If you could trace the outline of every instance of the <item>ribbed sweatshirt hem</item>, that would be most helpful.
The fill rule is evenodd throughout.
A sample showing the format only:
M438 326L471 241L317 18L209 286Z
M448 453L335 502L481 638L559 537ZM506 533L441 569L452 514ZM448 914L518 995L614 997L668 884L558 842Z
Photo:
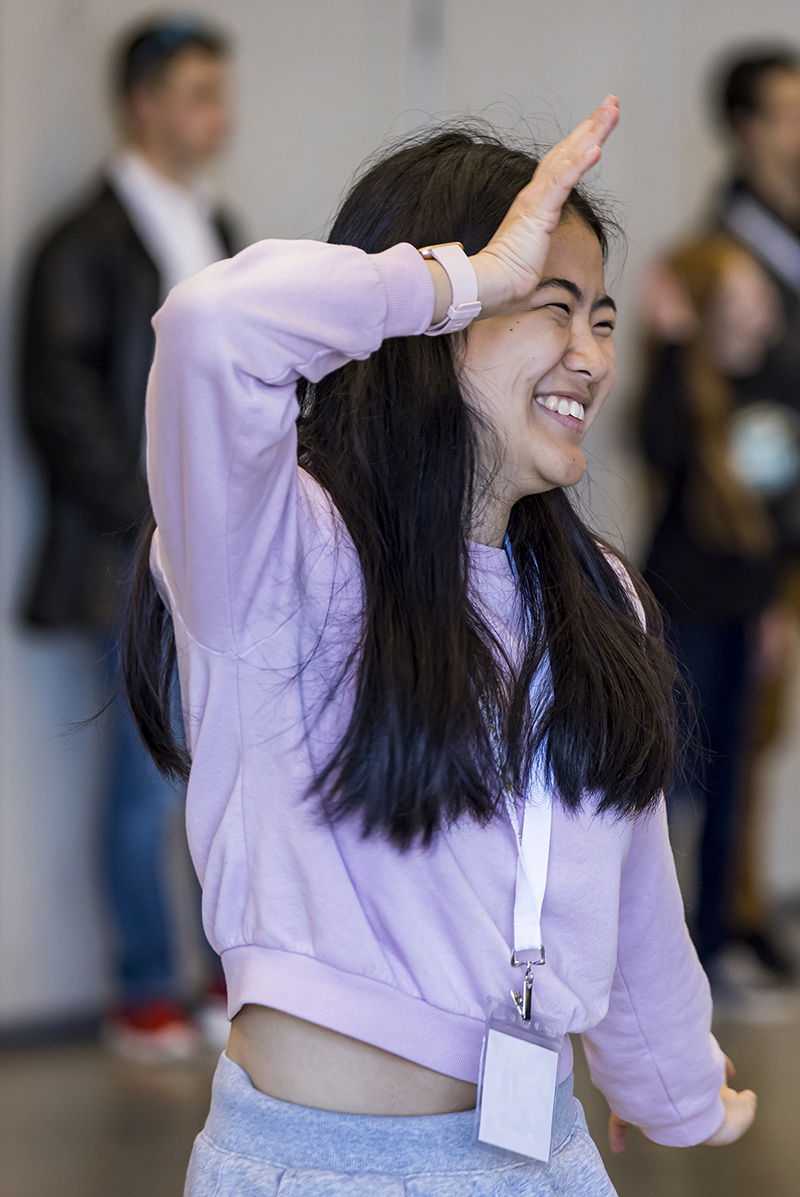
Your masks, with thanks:
M253 945L244 945L224 950L221 955L228 989L228 1014L231 1019L247 1002L274 1008L362 1041L446 1075L472 1083L478 1081L485 1020L439 1008L383 982L355 975L301 954ZM572 1043L567 1035L559 1064L558 1077L561 1082L573 1069Z
M384 983L345 972L305 955L251 945L226 949L221 956L228 988L228 1013L231 1018L246 1002L271 1007L368 1043L449 1076L475 1083L478 1076L484 1024L483 1020L442 1010Z

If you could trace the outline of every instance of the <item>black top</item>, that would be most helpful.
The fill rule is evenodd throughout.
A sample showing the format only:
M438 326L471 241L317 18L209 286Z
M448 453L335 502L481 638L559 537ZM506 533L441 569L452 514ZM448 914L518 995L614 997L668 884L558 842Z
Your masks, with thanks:
M22 358L22 395L24 420L44 467L48 493L47 532L25 607L25 619L39 626L111 628L117 616L120 574L131 554L137 528L148 509L147 489L141 468L146 383L155 345L151 321L160 303L161 283L158 270L136 233L124 207L107 181L103 180L90 199L49 234L35 253L24 303ZM218 215L214 220L227 253L235 252L229 221Z
M643 445L646 457L659 472L667 488L666 506L655 530L645 567L645 577L662 607L671 615L691 614L723 622L742 622L760 614L773 599L780 570L780 559L777 553L765 559L754 559L711 550L698 541L686 516L686 491L692 465L692 446L683 376L682 349L675 346L664 347L645 400L643 427Z
M800 479L769 498L768 504L777 532L776 550L767 560L714 551L699 542L686 518L686 489L692 466L693 448L680 346L664 346L644 399L643 446L647 459L659 472L667 487L666 505L653 537L645 568L648 583L669 614L693 614L722 622L742 622L756 617L773 601L786 561L800 551ZM782 338L769 352L761 369L751 377L731 380L735 410L740 413L756 404L774 404L795 413L800 428L800 295L775 273L768 262L749 245L743 246L766 270L780 293L785 322ZM743 183L736 183L723 194L718 223L724 227L726 206L745 190Z

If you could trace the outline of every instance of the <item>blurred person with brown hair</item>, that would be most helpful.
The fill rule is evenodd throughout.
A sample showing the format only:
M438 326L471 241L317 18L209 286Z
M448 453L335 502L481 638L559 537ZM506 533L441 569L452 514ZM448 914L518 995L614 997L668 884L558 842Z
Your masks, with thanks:
M109 1039L124 1053L145 1061L184 1056L193 1051L199 1036L177 984L164 872L167 832L182 792L155 773L119 690L116 637L121 617L121 579L128 569L139 524L149 508L143 458L145 389L155 343L150 320L174 284L235 251L231 221L212 206L201 173L225 146L231 122L228 41L217 29L190 19L163 17L130 31L117 53L114 81L122 132L121 143L88 194L37 246L28 284L24 319L22 384L25 422L45 471L48 502L47 530L25 609L26 621L40 629L73 629L94 638L108 694L108 776L103 817L104 872L118 949L118 1004L108 1020Z
M772 49L727 63L720 90L722 112L735 150L733 182L724 189L713 230L678 249L649 276L647 305L653 338L650 376L644 403L644 448L663 485L663 506L648 558L647 576L670 619L675 646L695 696L702 759L693 766L706 794L695 930L700 955L718 981L720 951L731 942L746 942L774 978L791 978L794 967L775 932L770 910L755 881L756 806L753 774L754 754L764 743L765 699L792 665L797 619L784 603L800 544L800 67L794 53Z

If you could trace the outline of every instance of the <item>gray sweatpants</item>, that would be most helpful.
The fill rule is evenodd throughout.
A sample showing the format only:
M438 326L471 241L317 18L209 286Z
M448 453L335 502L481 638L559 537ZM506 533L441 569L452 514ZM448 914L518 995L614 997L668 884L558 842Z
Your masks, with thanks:
M573 1096L571 1075L558 1089L555 1116L555 1149L548 1166L482 1147L474 1140L474 1112L414 1117L382 1117L339 1114L280 1102L255 1090L245 1072L223 1053L215 1074L210 1112L205 1127L194 1144L184 1197L480 1197L615 1197L615 1192L588 1132L581 1105Z

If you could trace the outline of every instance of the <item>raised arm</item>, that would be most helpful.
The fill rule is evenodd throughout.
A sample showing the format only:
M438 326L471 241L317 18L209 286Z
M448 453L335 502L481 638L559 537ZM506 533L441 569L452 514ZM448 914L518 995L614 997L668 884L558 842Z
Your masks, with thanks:
M419 334L430 324L434 291L425 262L411 245L401 245L372 257L355 248L308 242L265 241L250 247L232 259L217 263L174 289L155 319L156 355L147 393L148 478L158 529L157 548L173 601L193 636L218 651L239 651L269 633L276 612L253 611L250 600L268 578L275 583L274 593L285 592L298 555L296 428L296 381L302 376L313 382L350 360L367 358L386 337Z
M417 335L439 320L451 299L447 277L437 263L426 263L411 245L400 245L374 256L351 247L305 242L261 242L229 261L218 263L175 289L156 318L157 347L148 400L148 477L159 532L155 547L174 602L193 635L214 649L238 651L271 631L263 612L255 612L248 601L265 579L284 591L298 554L295 384L301 376L313 382L350 360L367 358L387 337ZM490 243L472 259L485 316L524 310L540 278L549 242L571 188L599 158L602 143L618 121L617 102L612 97L542 160L530 183L518 195Z

